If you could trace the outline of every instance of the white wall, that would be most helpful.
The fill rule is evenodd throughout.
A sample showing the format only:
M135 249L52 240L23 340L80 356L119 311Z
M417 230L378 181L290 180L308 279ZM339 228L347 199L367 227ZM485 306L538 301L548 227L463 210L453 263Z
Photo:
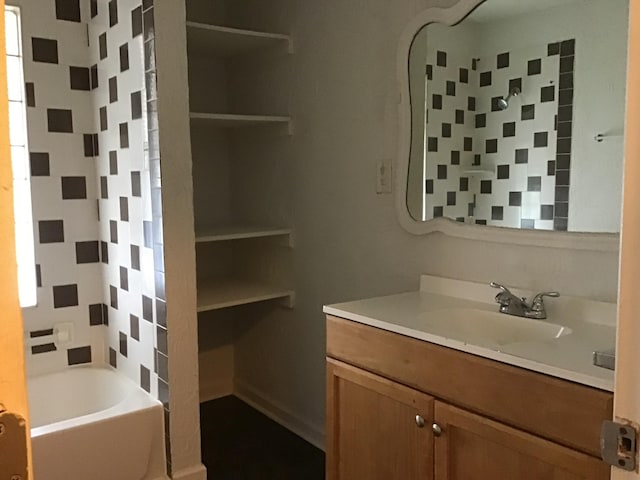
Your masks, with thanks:
M260 162L253 162L253 174L245 180L246 206L265 218L288 207L287 220L296 228L295 267L296 308L292 311L274 310L246 328L235 343L236 381L247 384L289 410L311 427L323 428L325 409L325 320L322 311L323 304L417 289L420 273L485 282L493 280L531 289L554 289L566 294L588 295L607 300L616 299L617 254L534 248L462 240L437 234L418 238L405 232L397 223L392 195L375 195L375 162L382 157L396 158L398 116L397 112L396 53L397 40L412 16L426 7L452 5L450 1L389 0L345 1L279 0L275 2L248 2L260 27L293 33L295 50L291 78L287 87L296 132L291 139L283 138L261 152ZM284 87L264 82L265 93Z

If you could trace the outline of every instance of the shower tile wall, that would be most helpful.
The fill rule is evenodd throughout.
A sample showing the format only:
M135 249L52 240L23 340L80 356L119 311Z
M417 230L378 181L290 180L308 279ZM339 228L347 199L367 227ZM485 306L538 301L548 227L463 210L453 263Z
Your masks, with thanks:
M103 302L101 271L99 260L99 233L96 203L95 164L86 152L94 148L93 114L89 86L89 53L87 48L86 23L90 15L85 5L49 0L22 0L21 4L23 57L27 99L27 127L29 144L37 279L37 306L24 309L27 366L30 374L63 369L70 365L102 360L103 336L100 313ZM73 335L68 343L55 347L52 326L63 323L73 325Z
M520 51L500 52L474 59L453 58L445 52L434 52L427 57L428 137L426 142L427 164L425 184L427 218L444 216L467 222L507 227L567 230L568 194L571 134L571 116L574 40L531 47ZM451 133L442 112L450 113L466 105L465 124L470 114L473 132L468 134L467 124ZM498 100L517 87L522 93L511 100L508 110L499 110ZM463 82L462 70L470 65L478 69L469 76L470 83ZM562 174L556 179L557 166L562 167ZM568 147L567 155L560 155L560 151ZM561 122L566 118L568 123L557 123L559 114ZM440 98L445 104L438 110ZM459 157L462 166L454 165Z

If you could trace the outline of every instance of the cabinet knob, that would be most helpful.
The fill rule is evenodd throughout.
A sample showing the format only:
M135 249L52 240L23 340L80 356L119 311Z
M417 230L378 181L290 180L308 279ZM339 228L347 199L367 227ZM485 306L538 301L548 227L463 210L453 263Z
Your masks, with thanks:
M441 427L437 424L435 422L432 426L432 429L434 436L439 437L441 436L443 431Z
M425 421L423 417L419 415L416 415L415 418L416 424L418 427L419 428L423 428L425 425Z

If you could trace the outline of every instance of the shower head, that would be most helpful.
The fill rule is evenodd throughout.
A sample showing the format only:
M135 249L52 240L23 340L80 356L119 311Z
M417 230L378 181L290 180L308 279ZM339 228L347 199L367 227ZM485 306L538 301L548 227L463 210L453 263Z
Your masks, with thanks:
M509 100L513 97L517 97L521 92L520 88L516 87L514 87L509 93L507 97L500 98L498 101L498 106L500 110L506 110L509 106Z

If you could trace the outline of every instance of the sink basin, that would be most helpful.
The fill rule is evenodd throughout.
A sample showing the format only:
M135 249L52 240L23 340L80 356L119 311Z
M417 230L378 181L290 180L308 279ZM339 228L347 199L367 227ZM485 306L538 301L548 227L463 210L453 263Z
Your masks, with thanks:
M548 342L573 333L570 328L544 320L533 320L485 310L456 308L433 311L423 314L422 319L428 332L436 335L468 343L495 348L505 345L526 342Z

